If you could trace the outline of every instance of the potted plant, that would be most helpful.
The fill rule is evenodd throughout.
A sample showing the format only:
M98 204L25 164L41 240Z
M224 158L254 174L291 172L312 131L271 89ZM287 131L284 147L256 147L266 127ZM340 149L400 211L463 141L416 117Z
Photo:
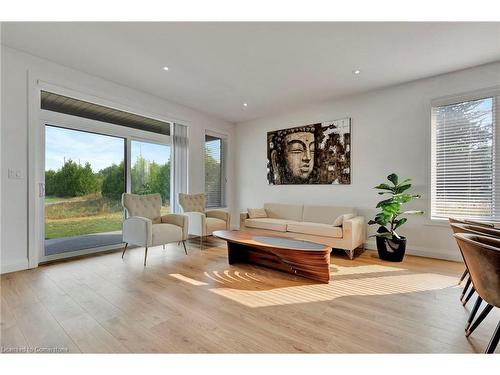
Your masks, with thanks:
M390 183L382 183L374 188L382 190L377 194L382 195L388 194L388 198L379 202L376 207L381 209L381 212L377 213L374 219L368 222L369 225L377 224L380 226L375 234L379 257L384 260L396 262L402 261L406 250L406 237L398 235L396 230L407 222L407 218L401 215L419 214L423 214L423 211L405 211L401 212L401 205L420 197L420 195L412 194L406 191L412 187L410 178L400 182L398 177L395 173L388 175L387 179Z

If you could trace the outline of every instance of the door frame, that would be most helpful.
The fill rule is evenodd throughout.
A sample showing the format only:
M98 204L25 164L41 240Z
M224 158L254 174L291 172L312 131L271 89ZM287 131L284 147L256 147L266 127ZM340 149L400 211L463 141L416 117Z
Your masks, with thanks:
M159 134L65 114L40 109L41 95L42 90L68 95L52 88L38 86L33 88L34 95L32 99L38 106L37 111L32 110L34 105L30 105L30 114L38 119L30 129L30 139L29 143L31 156L29 163L30 176L33 182L29 184L28 199L29 209L28 256L29 268L35 268L42 262L111 250L122 246L120 245L111 245L46 256L44 252L45 230L45 224L44 195L41 190L45 183L45 129L46 125L116 137L125 139L124 157L126 174L126 191L130 193L131 187L130 179L131 159L131 141L135 140L166 145L170 146L170 160L172 160L172 136ZM170 135L172 132L173 122L155 117L154 118L170 124ZM170 171L171 182L173 175L173 167ZM97 104L102 104L97 101L93 101ZM170 187L172 193L173 183ZM133 113L140 114L135 110ZM143 114L143 116L154 117Z

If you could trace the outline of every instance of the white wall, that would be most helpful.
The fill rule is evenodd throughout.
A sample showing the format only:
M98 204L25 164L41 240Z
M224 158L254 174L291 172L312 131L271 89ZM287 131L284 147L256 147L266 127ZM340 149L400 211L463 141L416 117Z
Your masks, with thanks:
M432 222L428 218L430 173L429 165L430 145L430 104L432 99L500 85L500 62L491 64L382 89L359 95L320 103L288 113L238 124L236 134L238 152L236 163L237 206L243 211L248 207L261 207L264 202L296 203L353 206L368 219L376 212L374 208L379 197L372 187L384 181L388 174L395 172L401 176L413 178L414 191L422 194L423 198L410 207L427 211L425 217L411 217L406 225L400 232L408 237L408 252L418 255L460 260L449 226ZM352 185L276 186L268 185L266 179L266 135L268 131L341 118L352 117ZM370 238L366 247L374 248L374 239ZM364 79L361 75L352 79ZM376 228L370 227L371 233Z
M229 155L234 151L234 125L214 117L115 83L68 68L2 45L1 50L1 200L1 273L28 268L28 182L28 148L28 115L29 79L36 78L48 83L63 87L107 100L123 106L158 115L167 120L174 120L189 125L189 192L204 192L203 161L204 133L207 128L229 136ZM228 158L228 201L230 208L234 200L233 158ZM23 179L7 179L7 172L9 168L21 170Z

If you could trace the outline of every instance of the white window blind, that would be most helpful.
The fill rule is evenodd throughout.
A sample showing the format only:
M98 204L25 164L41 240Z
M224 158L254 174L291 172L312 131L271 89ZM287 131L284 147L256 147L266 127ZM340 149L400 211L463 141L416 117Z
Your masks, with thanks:
M205 184L206 204L207 208L214 207L226 207L226 202L225 196L226 186L225 164L226 154L226 142L225 137L211 134L205 134Z
M496 119L498 100L498 96L486 96L480 98L432 107L432 155L431 178L431 218L446 218L451 217L496 220L500 219L499 210L500 205L496 170L497 166Z

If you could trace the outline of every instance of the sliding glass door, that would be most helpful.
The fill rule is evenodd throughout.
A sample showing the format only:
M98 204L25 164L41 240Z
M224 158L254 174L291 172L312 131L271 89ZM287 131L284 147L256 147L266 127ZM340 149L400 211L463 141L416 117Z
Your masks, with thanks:
M45 240L44 255L48 256L105 246L120 244L122 240L121 230L123 217L123 210L121 206L121 196L126 187L124 166L126 145L126 138L93 133L89 132L46 125L45 130L45 191L44 204Z
M69 257L113 248L122 244L122 225L125 214L121 204L122 193L126 191L138 194L160 193L162 200L161 214L170 213L171 171L171 149L169 136L109 125L88 120L73 121L68 117L61 117L64 121L47 121L43 123L44 152L42 177L44 182L44 189L40 189L41 207L43 213L42 228L43 249L40 261Z

